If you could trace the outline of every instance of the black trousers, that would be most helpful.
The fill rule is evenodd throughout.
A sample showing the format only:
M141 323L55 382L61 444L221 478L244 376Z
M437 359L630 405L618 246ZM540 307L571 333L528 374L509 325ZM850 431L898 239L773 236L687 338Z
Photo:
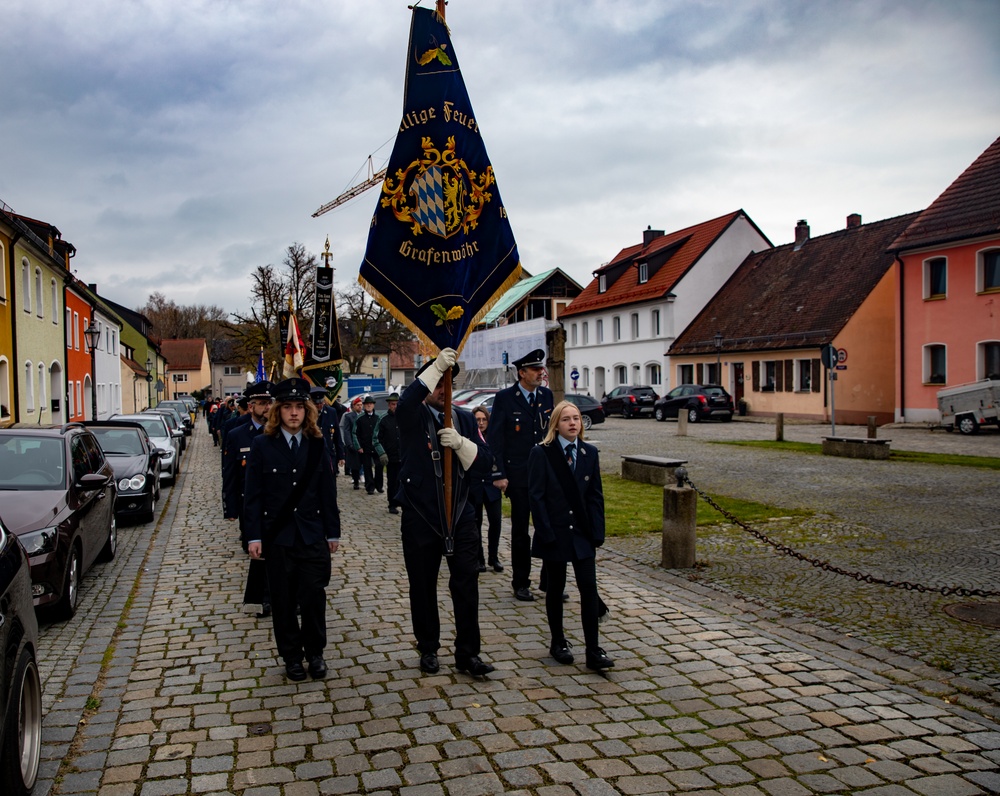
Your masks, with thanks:
M371 493L377 489L383 489L383 468L378 456L367 449L364 453L360 454L365 480L365 486L368 493Z
M388 505L391 508L400 506L395 497L399 489L399 475L401 467L401 463L390 460L386 466Z
M498 550L501 531L502 517L502 500L496 500L477 503L475 507L477 524L480 536L479 557L479 563L483 564L486 560L493 561L498 560ZM488 558L484 558L484 551L482 539L482 530L484 513L485 513L488 525L487 536L487 551Z
M511 506L511 552L512 588L516 590L530 587L531 561L531 541L529 529L530 515L528 487L508 487L505 493L510 500Z
M580 595L582 623L587 650L593 650L599 647L598 617L599 601L596 582L596 557L572 561ZM565 590L567 570L567 562L546 560L544 564L548 579L545 602L548 622L553 642L564 640L562 596Z
M326 625L326 589L331 577L331 559L328 543L324 541L309 546L297 538L295 545L288 547L271 544L264 551L272 609L272 623L279 656L287 663L322 654L327 642ZM301 613L301 626L296 613L297 607Z
M409 595L412 625L419 652L436 654L440 646L440 624L437 592L439 571L442 558L446 558L450 574L449 583L456 628L455 657L457 663L463 664L480 652L480 633L478 613L478 560L479 540L473 520L461 521L455 529L453 556L444 556L444 543L442 537L418 515L414 509L404 506L402 511L401 526L404 559L409 582Z

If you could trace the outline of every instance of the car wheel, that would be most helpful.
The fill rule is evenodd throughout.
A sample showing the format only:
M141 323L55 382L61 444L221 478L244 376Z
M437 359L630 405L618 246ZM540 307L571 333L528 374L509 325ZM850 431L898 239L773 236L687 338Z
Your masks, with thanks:
M624 419L628 419L632 418L632 411L629 405L625 404L622 409L622 416Z
M592 427L593 423L592 418L588 415L584 414L582 417L582 426L584 430L588 430Z
M149 509L145 512L144 519L145 522L151 522L155 520L156 516L156 507L157 501L156 496L151 497Z
M688 408L687 413L688 423L697 423L699 420L699 414L697 408Z
M111 519L111 524L106 542L99 556L99 561L110 561L114 559L116 554L118 541L117 536L117 524L116 519L113 515Z
M59 618L68 620L74 616L79 602L79 590L81 574L81 565L80 552L78 546L74 544L71 549L61 596L55 608L55 613Z
M957 419L956 424L960 432L965 435L970 435L978 433L979 427L973 415L964 415Z
M666 418L665 410L661 407L656 407L653 414L656 421L663 422Z
M38 772L40 758L42 723L42 693L36 661L30 649L24 648L21 653L14 675L8 709L7 725L4 732L5 744L0 753L0 791L11 796L28 796L35 784Z

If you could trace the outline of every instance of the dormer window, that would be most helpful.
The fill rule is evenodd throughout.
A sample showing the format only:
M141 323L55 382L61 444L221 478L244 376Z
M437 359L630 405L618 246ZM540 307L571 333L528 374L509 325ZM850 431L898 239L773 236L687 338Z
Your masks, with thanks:
M638 265L638 284L643 284L647 283L649 278L648 269L648 262L639 262Z
M601 274L598 278L598 289L599 293L605 293L607 289L607 278L606 274Z

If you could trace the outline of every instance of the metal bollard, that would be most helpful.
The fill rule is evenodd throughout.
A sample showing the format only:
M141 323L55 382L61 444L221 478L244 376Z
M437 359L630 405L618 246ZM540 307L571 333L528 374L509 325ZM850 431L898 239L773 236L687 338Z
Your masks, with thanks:
M697 495L693 489L683 485L687 472L685 468L679 466L675 472L677 485L664 487L663 496L663 513L661 567L671 569L693 568L696 560L696 523Z
M775 441L784 441L784 413L776 413L775 418Z

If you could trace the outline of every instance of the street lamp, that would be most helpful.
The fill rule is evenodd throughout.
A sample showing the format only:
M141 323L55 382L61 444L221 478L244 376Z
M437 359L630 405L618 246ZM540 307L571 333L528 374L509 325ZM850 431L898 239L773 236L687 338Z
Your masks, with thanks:
M87 328L84 332L84 336L89 347L91 356L92 380L91 400L92 420L97 420L97 401L96 388L97 384L96 380L97 376L96 371L96 349L100 341L101 332L91 316L91 321Z
M721 353L723 338L722 332L717 332L714 337L717 354L717 377L720 384L722 383L721 370Z
M153 376L152 372L153 364L151 357L148 355L145 363L147 373L146 380L148 385L147 392L147 409L151 404L152 388Z

